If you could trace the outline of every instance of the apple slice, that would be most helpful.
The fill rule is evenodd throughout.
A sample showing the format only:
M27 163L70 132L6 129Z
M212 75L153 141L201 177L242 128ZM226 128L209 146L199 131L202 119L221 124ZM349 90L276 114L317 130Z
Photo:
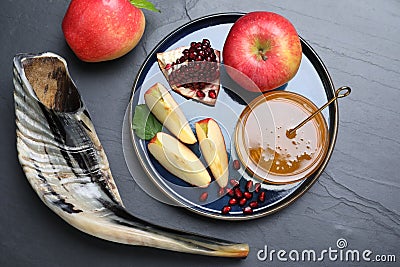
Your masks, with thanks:
M215 179L221 188L227 186L229 173L228 166L228 159L225 142L220 128L218 124L212 118L207 118L196 123L196 133L199 140L201 150L204 157Z
M160 132L149 142L148 147L149 151L160 164L171 173L181 179L195 186L204 187L208 186L211 181L211 177L203 164L195 154L187 147L172 136L162 132Z
M188 122L183 113L176 102L166 88L160 83L156 83L150 88L147 91L144 95L145 102L151 111L160 122L173 134L181 141L188 144L193 144L197 141L195 136Z

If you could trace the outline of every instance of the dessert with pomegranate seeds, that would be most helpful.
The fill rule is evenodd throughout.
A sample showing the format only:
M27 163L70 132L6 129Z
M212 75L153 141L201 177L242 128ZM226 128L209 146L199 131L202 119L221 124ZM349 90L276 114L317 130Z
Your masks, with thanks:
M193 42L188 46L178 48L174 50L168 51L161 53L157 53L157 58L159 66L164 75L168 81L172 89L185 97L196 100L205 104L213 106L215 105L220 88L220 72L219 68L220 58L220 51L212 48L209 39L203 39L202 42Z

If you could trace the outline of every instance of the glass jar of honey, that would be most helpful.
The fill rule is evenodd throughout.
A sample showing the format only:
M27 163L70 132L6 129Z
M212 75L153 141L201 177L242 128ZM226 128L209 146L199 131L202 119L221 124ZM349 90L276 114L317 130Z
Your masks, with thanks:
M329 142L329 134L326 122L321 112L298 130L295 136L288 136L286 132L318 110L314 103L302 95L286 91L273 91L264 94L253 100L242 112L237 123L235 134L235 142L237 153L242 163L253 176L269 183L280 184L292 183L309 177L322 163L327 153Z

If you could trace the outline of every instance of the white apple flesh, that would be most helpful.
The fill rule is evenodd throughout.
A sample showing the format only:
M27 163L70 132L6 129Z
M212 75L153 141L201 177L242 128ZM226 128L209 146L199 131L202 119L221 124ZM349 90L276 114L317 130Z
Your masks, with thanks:
M159 163L172 174L192 185L200 187L205 187L209 185L211 181L211 177L203 164L195 154L187 147L172 136L163 132L159 132L148 144L148 150Z
M200 121L196 123L196 133L199 140L201 150L205 160L207 163L215 179L219 186L223 188L227 185L228 181L229 174L228 165L228 159L225 142L221 130L219 126L215 120L209 118Z
M160 83L156 83L146 92L144 96L145 102L148 107L157 119L174 135L181 141L187 144L194 144L197 140L186 118L176 102L166 88Z

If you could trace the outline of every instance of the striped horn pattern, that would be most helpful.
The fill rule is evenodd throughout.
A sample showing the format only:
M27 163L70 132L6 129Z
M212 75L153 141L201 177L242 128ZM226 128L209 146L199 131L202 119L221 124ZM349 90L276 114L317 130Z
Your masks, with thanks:
M89 114L77 89L68 72L67 65L63 58L53 53L35 54L19 54L14 57L14 92L17 133L17 147L19 160L29 182L40 198L50 209L71 225L84 232L103 239L120 243L152 247L175 251L213 256L243 258L247 256L249 248L247 244L240 244L157 226L142 220L129 213L124 207L111 173L106 155L97 136Z

